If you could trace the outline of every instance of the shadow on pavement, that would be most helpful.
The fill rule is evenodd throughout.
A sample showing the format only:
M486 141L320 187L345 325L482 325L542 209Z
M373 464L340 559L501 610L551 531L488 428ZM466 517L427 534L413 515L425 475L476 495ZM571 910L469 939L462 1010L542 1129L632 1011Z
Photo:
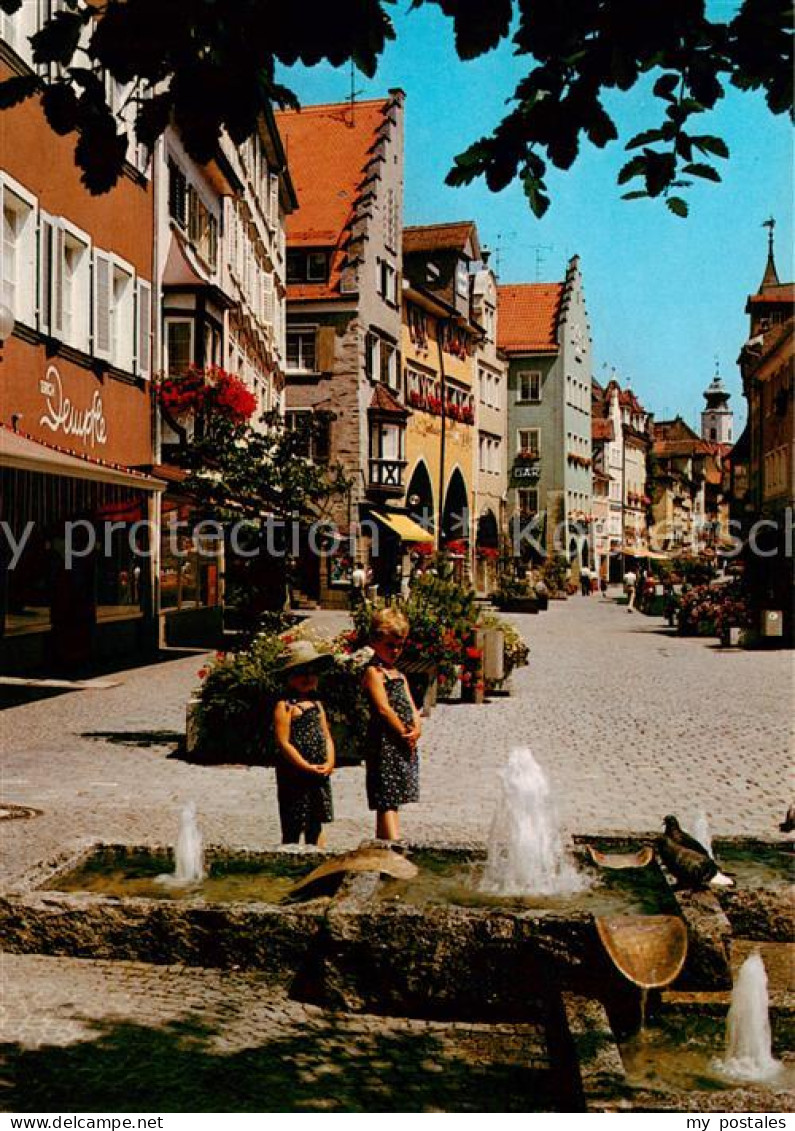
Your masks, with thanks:
M184 734L170 730L152 730L150 731L107 731L81 732L79 737L98 739L117 745L141 747L171 746L184 742Z
M332 1015L317 1017L304 1029L278 1018L280 1035L245 1050L224 1053L211 1043L217 1031L194 1016L153 1028L132 1022L96 1023L96 1038L69 1045L26 1048L12 1042L0 1046L0 1110L16 1112L51 1111L115 1112L466 1111L554 1111L550 1073L543 1069L527 1067L514 1040L503 1058L499 1039L491 1041L492 1048L471 1047L471 1038L462 1047L455 1038L421 1029L396 1031L354 1028Z

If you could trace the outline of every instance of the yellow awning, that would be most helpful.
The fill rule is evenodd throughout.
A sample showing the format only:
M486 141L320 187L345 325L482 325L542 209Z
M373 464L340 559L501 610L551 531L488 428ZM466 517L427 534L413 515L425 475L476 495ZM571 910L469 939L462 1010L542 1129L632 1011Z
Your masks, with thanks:
M405 542L427 543L435 541L433 533L424 529L417 523L407 516L400 514L386 514L372 510L372 517L397 534L400 539Z

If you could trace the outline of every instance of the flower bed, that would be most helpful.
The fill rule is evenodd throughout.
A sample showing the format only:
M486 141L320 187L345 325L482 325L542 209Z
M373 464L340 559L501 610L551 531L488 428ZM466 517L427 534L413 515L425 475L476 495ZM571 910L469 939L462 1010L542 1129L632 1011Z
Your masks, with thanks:
M678 610L678 630L681 635L715 636L728 640L731 628L749 629L753 623L749 604L737 581L720 587L705 585L696 586L681 595Z

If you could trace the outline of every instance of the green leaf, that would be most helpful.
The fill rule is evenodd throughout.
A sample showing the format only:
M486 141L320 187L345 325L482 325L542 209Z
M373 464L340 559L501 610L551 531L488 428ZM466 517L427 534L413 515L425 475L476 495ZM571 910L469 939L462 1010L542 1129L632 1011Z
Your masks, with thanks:
M670 197L666 199L666 205L672 213L685 219L689 213L689 207L686 201L679 197Z
M19 11L22 5L22 0L0 0L0 10L10 15L11 15Z
M721 182L721 177L718 171L710 165L702 163L691 163L684 166L682 172L717 182Z
M77 98L73 89L69 84L61 82L46 86L42 96L42 107L49 124L56 133L63 136L68 134L77 128L80 112Z
M729 149L724 140L720 137L708 135L700 135L692 137L693 144L701 153L709 153L722 158L729 158Z
M37 75L28 75L14 76L0 83L0 110L8 109L24 101L35 94L41 88L41 81Z
M625 149L629 150L657 142L663 139L663 133L661 129L657 128L644 131L636 135L626 143Z
M624 184L636 176L644 174L647 161L646 156L639 155L633 158L623 166L618 175L617 182L619 185Z
M621 199L627 200L631 200L644 198L648 198L648 193L644 190L635 190L622 194Z
M78 47L84 24L91 18L91 9L86 12L77 12L59 11L48 20L36 34L31 37L34 63L59 63L67 66L71 61Z
M661 76L655 83L653 88L653 92L655 96L668 100L673 100L675 92L681 81L680 75L668 73Z

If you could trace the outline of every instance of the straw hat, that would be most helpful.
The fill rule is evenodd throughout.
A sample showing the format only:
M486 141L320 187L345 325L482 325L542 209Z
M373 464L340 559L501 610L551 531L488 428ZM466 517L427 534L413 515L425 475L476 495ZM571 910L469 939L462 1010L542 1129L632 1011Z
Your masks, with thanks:
M283 672L293 672L305 668L322 669L334 663L332 654L318 652L313 644L307 640L299 640L287 645L283 662L279 666L279 670Z

